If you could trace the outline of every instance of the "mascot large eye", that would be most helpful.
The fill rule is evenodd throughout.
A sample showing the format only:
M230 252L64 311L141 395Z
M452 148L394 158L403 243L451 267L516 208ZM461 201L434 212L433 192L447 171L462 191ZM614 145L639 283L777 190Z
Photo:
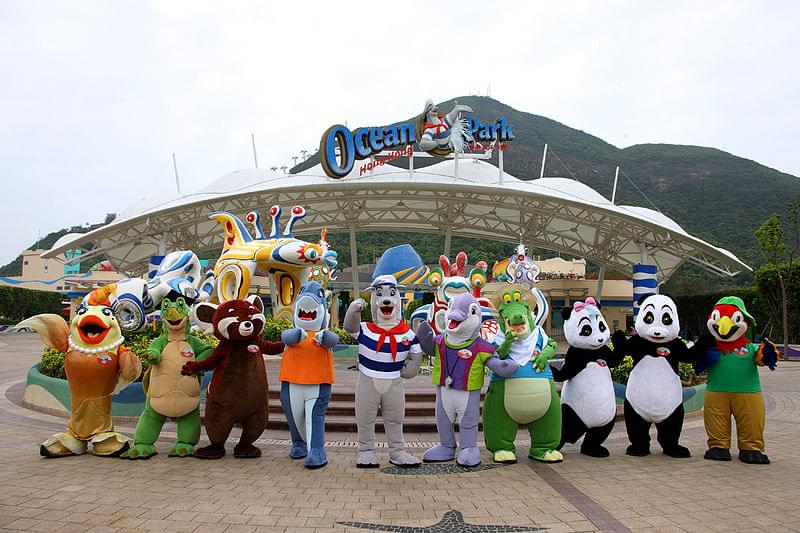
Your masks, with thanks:
M584 336L587 337L591 335L592 333L592 329L590 325L586 324L581 328L580 332L580 336Z
M601 333L606 331L607 330L607 326L606 325L603 321L599 321L598 325L598 329Z
M710 317L711 319L712 320L716 322L717 321L720 319L720 313L717 309L713 310Z
M653 323L654 321L654 316L652 312L648 311L645 315L643 319L644 323L649 325Z
M507 304L511 303L512 299L512 295L508 293L504 293L502 298L503 302L503 303Z
M733 316L734 322L738 324L742 322L743 318L742 314L741 313L737 311L738 312L735 312Z
M317 250L313 248L310 248L306 250L305 254L308 259L313 260L318 258L319 254Z
M443 278L443 270L439 267L435 267L437 268L432 269L429 275L428 279L428 283L432 286L436 287L442 284Z
M663 324L668 326L672 324L673 320L670 314L669 313L665 313L662 318L662 322Z
M484 270L478 269L473 269L470 274L470 282L474 288L481 288L485 285L486 281L486 274Z
M476 307L472 307L471 310L471 315L473 315L474 316L478 314L478 309Z
M102 312L103 315L108 316L113 316L113 312L110 308L104 307L101 312Z
M514 302L520 302L522 298L522 297L521 293L517 291L518 292L514 292L513 297Z
M84 306L80 306L77 310L76 313L77 315L81 315L85 314L88 310L88 308Z
M390 291L390 296L394 297L396 294L396 290L395 288L391 288Z

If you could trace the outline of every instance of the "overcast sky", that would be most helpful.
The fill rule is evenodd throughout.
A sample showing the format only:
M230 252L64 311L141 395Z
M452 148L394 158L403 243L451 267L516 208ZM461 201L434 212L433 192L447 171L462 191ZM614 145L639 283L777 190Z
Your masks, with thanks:
M325 127L347 120L350 125L381 125L416 114L428 97L438 101L465 94L485 93L488 83L493 97L521 110L543 115L597 136L619 147L651 142L713 146L800 176L800 72L797 55L800 2L468 2L367 2L217 2L52 2L0 0L0 154L3 194L0 264L6 263L41 235L69 225L101 221L107 212L120 212L141 197L175 193L171 154L176 153L183 192L193 192L229 171L253 166L249 133L256 134L260 167L287 164L303 149L315 149Z

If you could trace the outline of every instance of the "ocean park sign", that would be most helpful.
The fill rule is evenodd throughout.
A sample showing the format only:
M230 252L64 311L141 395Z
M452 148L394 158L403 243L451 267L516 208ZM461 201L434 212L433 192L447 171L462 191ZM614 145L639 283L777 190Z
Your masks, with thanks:
M483 123L471 116L462 117L461 113L473 113L469 106L456 104L450 113L445 114L429 99L423 112L414 121L382 127L362 127L352 131L340 124L329 127L320 140L320 161L327 176L336 179L343 178L352 171L356 161L374 157L379 154L389 151L381 163L402 157L413 157L413 144L418 143L420 149L432 155L443 156L461 154L472 143L486 142L499 144L514 139L513 126L503 117L492 123ZM371 171L372 165L366 168Z

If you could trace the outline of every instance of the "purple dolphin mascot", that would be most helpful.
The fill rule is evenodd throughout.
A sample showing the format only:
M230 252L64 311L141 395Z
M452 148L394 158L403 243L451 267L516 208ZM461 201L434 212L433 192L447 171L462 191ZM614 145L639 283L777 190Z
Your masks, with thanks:
M426 451L423 457L424 462L439 462L453 460L456 456L456 440L454 427L457 422L460 428L460 450L456 462L461 466L470 467L480 465L480 453L477 447L477 437L480 412L480 391L484 384L485 367L504 377L512 377L520 367L513 359L501 360L496 354L494 346L480 338L481 318L481 306L473 295L464 293L451 300L445 315L446 330L435 338L435 358L431 380L436 386L436 421L440 443Z

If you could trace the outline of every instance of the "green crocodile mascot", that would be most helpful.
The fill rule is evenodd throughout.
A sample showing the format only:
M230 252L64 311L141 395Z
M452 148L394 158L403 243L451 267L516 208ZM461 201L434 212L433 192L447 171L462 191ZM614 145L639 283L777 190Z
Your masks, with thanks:
M539 289L530 289L520 284L514 284L495 293L491 300L498 310L500 330L494 340L498 347L497 352L501 359L510 357L521 366L511 378L504 378L496 373L492 375L484 403L483 416L484 437L487 449L493 452L495 461L501 463L515 463L516 459L514 442L519 425L525 425L531 436L530 457L539 461L551 463L562 462L563 456L557 449L561 434L561 406L552 373L548 363L555 353L557 343L548 337L540 326L547 316L548 306L547 301Z
M182 457L191 456L200 436L200 377L181 375L181 367L188 361L202 361L212 353L214 348L188 332L190 328L189 315L190 307L182 297L178 297L174 302L166 298L161 302L162 334L151 342L147 354L151 367L145 375L143 384L146 394L146 405L136 427L133 446L120 457L131 459L148 459L157 453L154 445L167 418L174 418L177 423L177 441L168 455Z

